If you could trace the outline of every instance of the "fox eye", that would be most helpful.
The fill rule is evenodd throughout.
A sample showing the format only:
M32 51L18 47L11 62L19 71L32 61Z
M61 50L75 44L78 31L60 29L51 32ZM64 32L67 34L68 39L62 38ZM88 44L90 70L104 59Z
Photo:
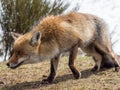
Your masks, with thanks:
M20 51L16 51L16 54L19 55L22 53Z

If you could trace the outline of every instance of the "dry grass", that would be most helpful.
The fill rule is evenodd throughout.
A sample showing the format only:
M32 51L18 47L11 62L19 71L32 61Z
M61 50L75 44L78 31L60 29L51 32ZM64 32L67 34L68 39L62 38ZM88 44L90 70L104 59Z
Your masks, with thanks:
M47 84L45 85L41 84L41 80L45 78L49 73L49 61L42 62L37 64L28 65L24 65L14 70L9 69L5 64L6 63L0 63L0 90L120 90L120 73L118 72L114 72L113 69L111 69L94 73L89 70L94 66L93 60L90 59L92 58L86 57L81 57L83 58L78 57L76 63L77 61L77 66L79 70L82 74L82 77L79 79L78 80L74 79L74 78L68 66L68 57L63 57L65 58L61 58L59 65L59 66L56 79L54 81L52 84Z

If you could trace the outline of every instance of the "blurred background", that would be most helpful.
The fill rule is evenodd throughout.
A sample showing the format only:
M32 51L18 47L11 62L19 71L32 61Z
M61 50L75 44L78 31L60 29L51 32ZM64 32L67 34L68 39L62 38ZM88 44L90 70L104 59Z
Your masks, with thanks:
M12 50L13 38L12 40L11 33L9 32L14 32L18 33L23 34L29 31L43 18L48 15L58 15L63 13L67 13L73 11L74 11L93 14L98 16L104 19L107 23L109 27L109 32L111 36L112 46L116 54L120 54L120 46L119 48L120 42L120 5L119 0L0 0L0 61L7 60Z

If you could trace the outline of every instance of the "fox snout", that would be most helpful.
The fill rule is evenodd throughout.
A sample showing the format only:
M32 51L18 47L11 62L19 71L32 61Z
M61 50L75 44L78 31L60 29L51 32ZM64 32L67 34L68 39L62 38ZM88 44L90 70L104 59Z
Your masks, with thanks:
M10 63L5 64L10 68L13 69L17 68L16 67L12 67L11 68Z
M12 69L15 69L20 66L23 62L22 60L22 62L14 64L15 63L9 63L11 62L6 63L7 66Z
M10 63L9 62L6 64L9 68L14 69L17 67L12 67Z

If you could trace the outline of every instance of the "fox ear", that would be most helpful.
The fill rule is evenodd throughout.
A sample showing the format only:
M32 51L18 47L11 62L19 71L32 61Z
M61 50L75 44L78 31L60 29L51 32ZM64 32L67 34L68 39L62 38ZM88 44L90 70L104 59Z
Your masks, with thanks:
M22 36L23 35L13 32L11 32L11 35L15 41L18 37Z
M30 45L34 46L38 44L39 42L40 44L41 35L40 31L38 31L34 33L29 43L30 43Z

